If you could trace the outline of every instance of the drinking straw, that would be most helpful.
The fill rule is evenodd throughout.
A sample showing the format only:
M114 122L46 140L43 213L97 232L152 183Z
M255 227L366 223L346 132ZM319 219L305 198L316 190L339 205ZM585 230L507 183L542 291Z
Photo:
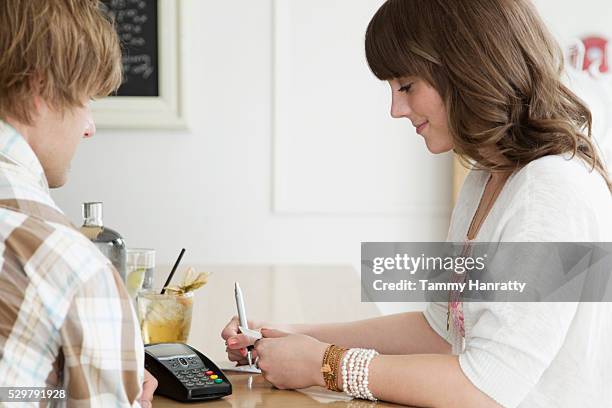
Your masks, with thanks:
M182 248L182 249L170 273L161 291L161 295L165 293L165 289L169 284L172 279L173 276L176 271L181 260L185 252L185 248Z

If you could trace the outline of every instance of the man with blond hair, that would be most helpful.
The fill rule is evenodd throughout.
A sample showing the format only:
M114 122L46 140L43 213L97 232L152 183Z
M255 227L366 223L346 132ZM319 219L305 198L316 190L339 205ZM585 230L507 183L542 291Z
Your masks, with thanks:
M19 387L61 390L65 392L47 395L66 396L60 405L77 406L149 406L156 383L144 370L144 353L136 318L125 288L116 271L96 247L77 231L52 200L48 188L60 187L65 183L71 160L81 139L95 135L95 128L88 105L90 98L106 96L118 87L121 81L121 57L119 43L112 24L100 10L98 0L0 0L0 388L0 404L12 400L9 391Z

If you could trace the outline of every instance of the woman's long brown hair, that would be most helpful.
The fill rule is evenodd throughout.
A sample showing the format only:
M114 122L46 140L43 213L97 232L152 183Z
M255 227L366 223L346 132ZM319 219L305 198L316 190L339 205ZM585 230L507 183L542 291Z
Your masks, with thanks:
M466 162L470 160L475 167L498 171L515 170L543 156L570 153L581 158L601 174L612 193L612 183L591 136L592 116L585 103L562 83L564 64L562 51L547 29L529 0L388 0L377 12L367 28L365 46L367 61L373 73L382 80L412 76L420 77L432 85L444 99L456 153Z

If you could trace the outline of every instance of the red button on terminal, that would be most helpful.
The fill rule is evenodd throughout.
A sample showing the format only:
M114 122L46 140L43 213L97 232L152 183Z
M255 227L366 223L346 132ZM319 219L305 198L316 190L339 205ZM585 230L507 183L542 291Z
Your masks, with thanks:
M205 374L209 376L213 374L214 374L214 372L209 370L208 372L207 370Z

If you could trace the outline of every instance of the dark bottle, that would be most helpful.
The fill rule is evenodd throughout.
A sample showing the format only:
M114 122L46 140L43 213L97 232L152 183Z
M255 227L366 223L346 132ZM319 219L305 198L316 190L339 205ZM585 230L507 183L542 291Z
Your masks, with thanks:
M104 226L103 221L102 213L103 202L88 202L83 204L82 211L84 221L80 231L94 243L99 249L111 262L117 270L125 283L126 280L127 262L127 254L125 241L119 233L109 228Z

